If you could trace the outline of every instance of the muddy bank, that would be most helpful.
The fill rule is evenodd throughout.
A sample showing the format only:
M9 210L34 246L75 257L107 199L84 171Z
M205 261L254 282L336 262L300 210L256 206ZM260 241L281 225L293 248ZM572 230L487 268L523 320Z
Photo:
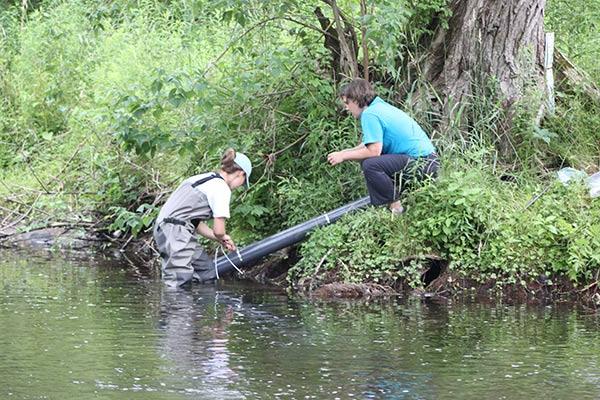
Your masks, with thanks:
M540 303L575 302L593 309L600 309L600 290L597 281L581 288L565 277L540 277L524 284L501 285L495 281L480 282L460 276L452 269L449 261L431 255L421 275L422 289L412 289L406 281L350 283L340 282L334 270L324 278L307 278L298 282L287 282L287 272L299 259L297 247L293 246L274 253L255 266L245 269L242 275L234 272L225 275L224 279L241 279L290 289L303 296L322 299L333 298L373 298L390 296L405 295L436 299L442 301L465 296L479 302L498 301L509 303L535 302ZM90 257L98 253L106 256L125 261L135 270L159 274L159 265L151 236L142 237L137 239L112 237L104 233L93 232L80 227L64 226L55 226L22 233L15 233L0 237L0 248L6 248L57 251L79 258Z
M373 298L395 296L411 296L445 302L460 298L481 302L502 302L508 304L528 303L547 304L565 302L576 303L593 310L600 309L600 289L596 283L580 287L565 277L556 276L551 278L542 276L525 284L502 284L494 279L484 282L462 277L452 269L450 261L434 256L430 256L421 274L422 288L414 289L404 280L391 281L380 283L375 282L353 283L339 282L337 274L333 271L324 278L310 278L291 283L287 279L287 271L300 259L296 247L290 247L272 255L261 263L245 270L243 275L236 278L249 279L260 283L289 288L294 292L306 297L324 299L346 298L344 299Z

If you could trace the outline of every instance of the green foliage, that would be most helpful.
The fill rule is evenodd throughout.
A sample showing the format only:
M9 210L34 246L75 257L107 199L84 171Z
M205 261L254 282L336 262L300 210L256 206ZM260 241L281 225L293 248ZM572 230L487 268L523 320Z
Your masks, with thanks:
M546 188L522 187L500 181L484 169L453 170L451 166L435 184L426 184L414 190L404 199L409 211L395 219L385 210L372 210L348 216L337 224L316 231L301 248L302 259L290 272L290 282L312 280L323 283L334 270L336 278L349 282L391 282L404 277L414 288L421 285L420 275L424 270L423 260L432 255L451 261L450 267L462 276L481 282L492 280L500 284L528 282L542 276L567 276L573 281L586 282L600 267L599 259L600 246L598 216L600 205L592 200L581 185L574 184L564 187L551 176Z
M326 153L356 144L359 134L356 121L341 114L321 29L313 11L317 5L331 21L333 11L325 2L220 0L164 1L153 0L108 2L50 0L38 2L23 15L18 2L0 11L0 156L3 198L18 195L21 203L34 204L30 218L44 221L47 215L93 214L107 217L109 228L139 233L149 226L157 208L147 206L167 194L189 175L217 168L221 151L230 146L249 154L255 165L251 191L234 193L230 230L238 243L249 243L364 195L365 188L358 164L348 162L333 168L326 163ZM542 95L529 87L517 114L511 142L520 161L509 167L498 166L494 147L501 138L502 107L496 97L498 81L475 82L474 97L452 107L450 125L442 137L432 129L444 116L429 110L408 109L435 137L436 145L446 157L446 171L435 185L418 186L402 201L411 207L407 214L393 219L383 210L371 210L344 218L339 224L316 231L302 248L303 260L291 271L291 279L334 279L333 273L352 283L365 280L384 282L404 278L417 287L426 256L433 254L452 260L452 267L466 276L510 282L542 274L564 274L575 280L585 280L598 265L598 219L598 207L575 186L552 185L539 165L554 167L569 165L593 171L597 160L600 126L598 107L579 95L559 93L557 113L538 127L532 124ZM373 76L386 78L377 88L384 97L393 98L396 85L415 82L409 75L415 52L436 23L446 24L450 16L447 0L369 2L367 15L361 20L359 2L337 1L347 21L358 29L365 25ZM557 33L559 45L597 80L596 44L592 37L597 31L596 5L576 14L566 11L572 2L557 0L548 2L548 23ZM525 209L527 201L546 186L551 187L536 203ZM498 179L510 173L513 183ZM573 7L580 9L585 2L577 0ZM54 194L37 199L39 192Z
M555 32L557 47L588 73L596 83L600 83L600 66L597 61L599 44L600 18L600 2L583 0L548 0L545 21L547 31Z
M518 278L534 278L539 275L558 276L566 275L573 281L586 281L600 265L592 252L599 250L597 238L590 240L590 232L597 231L597 224L593 221L598 211L598 205L592 202L587 193L581 186L571 185L566 188L554 181L540 199L529 209L506 215L487 244L482 256L485 261L486 271L502 272L508 281L513 282Z
M591 165L598 164L597 155L600 150L600 106L591 102L583 95L559 97L559 105L556 113L545 121L544 128L556 135L549 144L547 157L561 160L562 166L572 166L577 168L588 169Z
M492 211L498 209L499 201L495 189L479 171L472 170L467 172L452 171L434 187L429 185L415 192L411 201L415 206L411 212L411 235L414 239L414 243L428 243L433 252L449 259L469 260L474 256L470 252L473 243L478 243L483 237L494 218ZM427 207L419 206L427 203ZM470 182L469 186L464 184Z
M135 173L129 169L119 165L119 167L108 170L102 171L102 181L98 186L98 183L91 183L90 188L94 187L98 189L96 194L103 204L106 204L110 208L115 205L122 207L126 207L137 203L142 188L140 186L143 180L143 176ZM107 211L101 208L98 211L102 212Z
M447 25L450 14L447 0L405 1L383 0L377 2L377 6L372 14L366 15L363 22L367 30L367 36L371 57L375 68L397 80L406 79L407 71L403 69L411 60L407 58L419 47L418 42L423 36L432 34L431 24L434 19L443 26Z
M117 101L113 107L114 122L113 127L117 139L122 142L125 150L134 150L137 155L144 157L153 157L157 151L164 151L175 150L181 155L192 154L198 150L196 146L202 133L207 131L207 122L193 116L191 110L185 110L182 106L194 102L207 106L203 96L208 86L200 79L194 79L184 73L165 75L164 71L159 70L156 77L147 89L144 97L133 94L125 94ZM184 126L184 118L190 118Z
M151 227L159 211L159 209L149 204L141 204L133 213L122 207L111 207L110 210L113 214L109 214L109 218L113 221L108 227L113 231L130 231L133 236L137 236L142 231Z
M81 28L86 25L85 19L78 8L65 4L53 8L35 12L29 16L29 21L20 32L19 51L11 61L11 84L16 97L14 101L19 110L22 127L30 131L33 138L47 133L54 134L65 129L70 108L79 100L79 95L86 83L89 64L94 60L90 53L93 40L90 31ZM52 20L53 24L43 23L48 19Z
M394 266L394 258L388 254L389 250L388 244L395 232L395 222L389 213L381 209L372 209L351 216L347 216L337 223L317 230L310 235L310 239L301 246L302 260L289 270L288 277L291 283L303 279L311 278L323 281L330 279L357 283L365 281L373 281L378 282L399 276L400 271Z

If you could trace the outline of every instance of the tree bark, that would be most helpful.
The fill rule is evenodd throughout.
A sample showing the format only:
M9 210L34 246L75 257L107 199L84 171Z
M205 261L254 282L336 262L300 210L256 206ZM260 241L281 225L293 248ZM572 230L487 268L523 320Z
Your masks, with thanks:
M448 121L455 117L452 112L461 108L455 106L471 100L476 85L488 85L491 78L497 82L498 93L505 112L502 124L500 146L503 153L507 151L508 132L511 128L514 115L514 105L523 95L524 79L534 79L533 83L543 89L544 36L543 19L546 0L452 0L450 4L452 14L447 29L439 28L434 35L430 45L430 53L423 68L423 77L435 89L436 95L430 94L429 99L435 103L437 99L442 100L438 107Z
M357 48L356 41L354 38L354 40L349 43L346 39L346 34L347 32L342 25L342 19L340 15L340 11L335 0L330 0L331 5L334 17L335 25L342 52L341 53L341 66L343 70L349 78L358 78ZM355 33L353 28L351 28L352 36L355 38Z
M340 43L337 34L337 32L330 20L324 15L320 7L316 7L314 11L323 31L328 33L324 35L324 45L326 49L328 49L331 54L331 70L334 81L339 82L339 77L341 69L340 55L341 55Z
M359 76L359 68L357 60L358 48L358 40L353 26L346 18L337 5L336 0L324 0L322 1L331 7L333 15L333 22L328 19L323 13L320 7L316 7L314 11L323 31L327 33L324 38L325 42L325 46L330 52L332 56L331 66L334 80L338 82L345 77L354 78Z

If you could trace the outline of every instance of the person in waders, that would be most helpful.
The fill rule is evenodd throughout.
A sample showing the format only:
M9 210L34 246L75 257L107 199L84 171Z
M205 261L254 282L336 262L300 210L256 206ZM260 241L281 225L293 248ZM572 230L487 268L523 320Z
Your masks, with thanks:
M362 142L356 147L330 153L327 158L332 166L348 160L360 161L372 204L376 205L387 205L393 214L401 214L404 210L398 198L402 188L402 183L408 179L420 180L436 176L440 165L434 146L422 128L409 115L378 97L369 82L363 79L354 79L339 92L347 110L360 122L362 133ZM400 175L400 185L396 182Z
M245 184L248 188L252 167L249 158L242 153L237 153L232 149L227 149L223 155L221 161L221 169L217 172L204 173L187 178L170 196L161 209L154 226L154 237L162 262L162 277L167 286L178 287L195 280L202 282L216 278L213 261L199 244L197 234L220 243L229 251L235 251L236 247L232 239L226 233L226 221L230 216L230 205L231 191ZM213 219L213 228L208 227L206 221Z

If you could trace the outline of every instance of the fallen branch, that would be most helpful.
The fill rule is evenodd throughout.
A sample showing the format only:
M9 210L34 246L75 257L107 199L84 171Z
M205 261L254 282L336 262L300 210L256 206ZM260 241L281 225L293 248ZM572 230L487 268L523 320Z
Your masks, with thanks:
M295 145L299 142L306 138L308 136L308 132L283 148L274 152L270 153L267 157L267 164L270 165L274 163L276 156L282 153Z
M33 168L28 161L26 164L28 168L36 180L40 185L41 186L45 193L50 193L46 186L44 184L38 177L35 172Z
M331 247L321 259L317 265L315 269L315 271L309 285L309 292L313 292L313 285L317 276L318 273L322 265L331 252L332 251Z
M37 201L41 195L40 193L36 198L29 207L29 208L24 214L20 214L20 218L19 218L8 225L6 226L1 227L2 230L5 230L14 226L20 222L24 219L28 217L31 212L34 208L34 205ZM20 206L16 208L18 208L22 205L27 207L29 205L19 202L16 203ZM0 208L7 210L11 210L3 207ZM4 235L6 236L10 236L10 234L8 235Z
M557 72L559 85L565 86L573 90L581 90L593 101L600 104L600 90L587 73L579 68L567 58L565 54L556 49L554 55L554 60Z
M31 232L51 228L57 228L66 227L71 229L78 227L90 227L95 225L95 223L83 221L78 222L59 222L51 223L41 226L37 226L34 228L28 230L4 234L3 237L8 237L17 235Z

